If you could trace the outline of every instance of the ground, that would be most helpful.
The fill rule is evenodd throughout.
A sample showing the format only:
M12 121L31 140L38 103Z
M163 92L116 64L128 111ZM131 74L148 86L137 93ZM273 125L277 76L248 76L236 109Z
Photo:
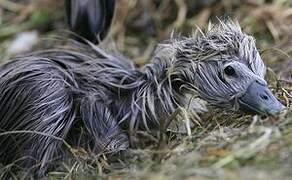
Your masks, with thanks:
M119 0L115 19L105 43L114 41L116 48L134 60L136 64L141 65L147 63L157 43L169 38L172 31L179 32L184 35L191 33L196 26L203 27L207 25L210 19L229 16L238 20L246 33L254 35L265 64L269 67L266 78L274 92L286 107L285 111L277 117L263 117L247 115L232 115L212 112L199 116L189 116L193 124L190 135L171 129L166 139L162 140L144 132L140 133L145 141L138 147L130 150L131 156L121 162L109 163L103 158L99 158L81 149L71 149L76 157L68 162L60 162L60 168L48 174L49 179L93 179L97 178L114 179L266 179L292 179L292 110L291 106L292 98L292 65L291 61L292 49L292 0L209 0L205 1L179 0L148 0L144 1L130 0ZM13 41L19 33L35 31L41 39L57 36L68 35L63 2L44 0L34 0L17 1L1 0L0 5L0 58L3 62L16 55L9 50ZM37 49L43 49L49 46L44 40L39 40L29 51ZM31 176L25 172L14 174L15 179ZM9 166L0 166L0 176L10 170ZM188 118L178 118L179 126L184 127Z

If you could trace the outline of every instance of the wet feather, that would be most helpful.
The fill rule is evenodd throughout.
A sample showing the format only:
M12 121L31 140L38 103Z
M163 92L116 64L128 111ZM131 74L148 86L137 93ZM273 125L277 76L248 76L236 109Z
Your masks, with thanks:
M179 108L187 106L189 102L187 94L192 94L208 102L211 106L233 112L238 111L236 98L255 80L264 82L265 67L260 57L252 37L243 33L238 23L231 21L225 22L221 21L216 25L210 24L206 32L200 31L189 37L173 38L166 42L158 45L151 62L140 69L135 67L132 62L123 56L116 53L112 54L90 43L86 46L80 45L72 50L62 49L45 51L25 57L19 57L0 67L0 133L21 130L37 131L64 139L75 146L88 147L96 153L108 152L115 153L127 149L129 145L128 135L125 130L135 131L139 129L150 131L167 126L169 116ZM62 142L48 136L21 133L10 135L0 136L0 159L2 163L10 163L21 157L28 157L23 159L18 163L26 168L39 163L38 169L40 173L45 173L52 159L64 157L65 151L62 147ZM224 74L223 70L226 65L231 65L239 71L240 81L235 81ZM81 135L81 128L86 130L85 135Z

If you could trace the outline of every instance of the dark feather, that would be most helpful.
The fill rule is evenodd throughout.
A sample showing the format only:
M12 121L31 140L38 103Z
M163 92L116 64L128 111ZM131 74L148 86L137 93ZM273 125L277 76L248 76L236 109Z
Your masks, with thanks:
M129 145L128 136L124 130L129 130L133 132L138 129L149 131L166 128L171 114L179 108L184 107L188 104L187 93L195 94L213 106L228 111L239 111L236 107L236 97L243 93L252 82L259 81L265 82L263 78L265 67L256 49L253 39L242 32L238 24L230 21L210 28L205 34L200 34L187 38L173 39L166 43L158 46L151 63L140 69L136 68L130 60L118 54L109 53L90 43L86 45L78 45L76 49L69 50L63 49L46 51L29 56L17 58L0 67L0 157L1 162L6 164L22 158L19 164L27 168L39 164L36 169L42 174L46 172L52 160L64 157L67 149L62 148L62 142L53 137L62 138L75 147L86 147L98 154L104 152L115 153L127 149ZM223 70L226 64L231 65L236 68L239 79L235 81L225 76ZM6 132L21 131L22 130L36 133L26 133L10 134ZM85 129L85 135L81 135L81 129ZM3 131L6 135L1 135ZM248 55L252 52L253 56Z
M68 22L70 29L81 37L95 43L103 39L106 35L111 24L114 13L115 7L115 0L66 0L66 10ZM83 40L78 38L76 39Z

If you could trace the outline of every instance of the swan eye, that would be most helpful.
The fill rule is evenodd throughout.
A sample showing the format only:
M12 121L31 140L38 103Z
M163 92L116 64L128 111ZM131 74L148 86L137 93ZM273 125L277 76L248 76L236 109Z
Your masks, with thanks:
M229 65L226 67L225 66L224 72L226 75L231 76L235 76L236 74L236 73L233 67Z

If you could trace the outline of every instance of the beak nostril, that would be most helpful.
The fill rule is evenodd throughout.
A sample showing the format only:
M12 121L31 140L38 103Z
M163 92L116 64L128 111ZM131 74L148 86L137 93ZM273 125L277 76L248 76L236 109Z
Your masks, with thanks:
M259 96L264 100L268 100L269 99L267 95L263 94Z

